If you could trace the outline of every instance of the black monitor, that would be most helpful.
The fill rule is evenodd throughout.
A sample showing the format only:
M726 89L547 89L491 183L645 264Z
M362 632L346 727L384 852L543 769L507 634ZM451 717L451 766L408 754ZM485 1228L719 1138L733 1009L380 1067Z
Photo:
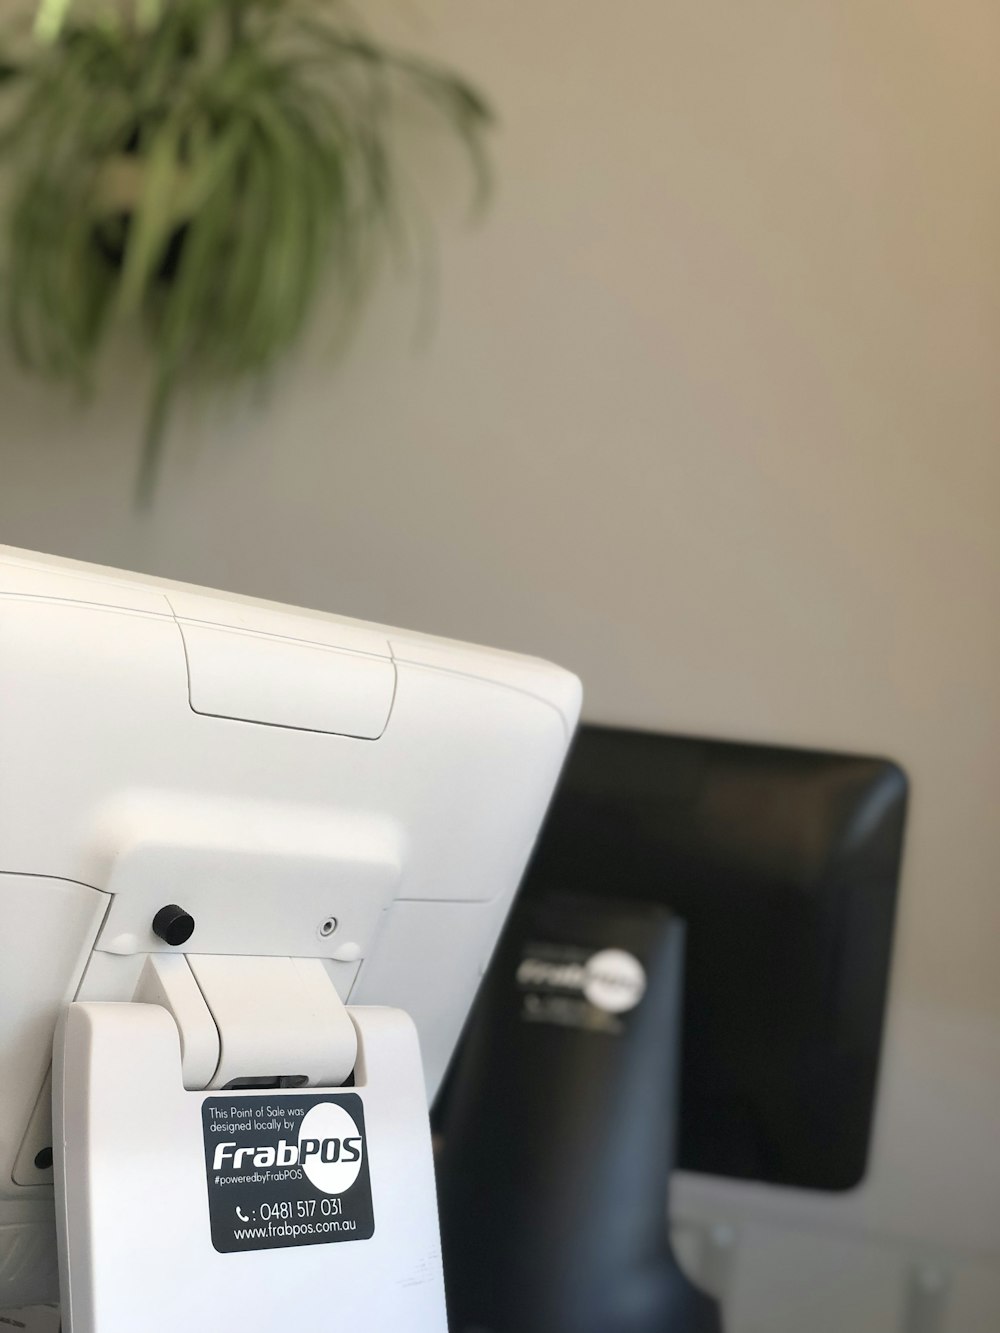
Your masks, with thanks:
M816 1190L839 1191L856 1186L865 1174L875 1103L907 799L907 778L896 764L883 758L697 739L585 724L578 734L521 892L528 897L553 891L661 901L688 921L678 1166L689 1171Z

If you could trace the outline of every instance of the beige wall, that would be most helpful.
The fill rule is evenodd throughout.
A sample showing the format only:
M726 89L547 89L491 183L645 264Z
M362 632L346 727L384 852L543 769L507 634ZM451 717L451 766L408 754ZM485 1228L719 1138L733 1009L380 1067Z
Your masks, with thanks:
M346 361L330 370L321 335L262 403L183 419L156 510L146 518L128 508L140 407L132 352L89 413L1 370L0 540L543 653L581 671L590 717L689 731L886 752L910 770L914 801L880 1149L871 1189L818 1221L1000 1254L1000 1178L974 1170L969 1144L1000 1116L1000 834L1000 167L998 163L1000 10L985 0L790 0L503 4L496 0L428 0L392 15L407 38L447 53L480 78L502 111L498 197L486 228L469 233L446 208L439 328L431 347L413 355L414 284L387 287Z

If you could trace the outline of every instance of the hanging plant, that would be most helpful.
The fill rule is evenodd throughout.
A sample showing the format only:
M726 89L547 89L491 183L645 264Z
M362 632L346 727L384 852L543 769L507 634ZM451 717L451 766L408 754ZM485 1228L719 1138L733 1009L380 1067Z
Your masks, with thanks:
M153 379L139 480L141 498L152 493L172 401L181 382L196 375L216 384L264 374L295 344L323 282L336 284L345 314L358 307L384 241L409 235L414 198L403 189L392 142L395 117L421 102L466 152L481 200L487 184L484 136L491 117L482 96L455 73L376 43L344 6L322 0L121 0L78 11L68 0L43 0L24 56L0 58L4 114L0 127L0 162L6 166L11 200L3 240L6 318L18 358L34 371L87 385L110 330L123 321L140 321L151 352Z

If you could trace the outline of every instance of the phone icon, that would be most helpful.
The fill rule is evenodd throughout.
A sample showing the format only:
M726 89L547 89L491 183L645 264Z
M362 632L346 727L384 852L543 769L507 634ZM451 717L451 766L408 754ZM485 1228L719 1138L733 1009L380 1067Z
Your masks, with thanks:
M241 1209L237 1204L235 1211L238 1218L243 1222L248 1222L250 1219Z

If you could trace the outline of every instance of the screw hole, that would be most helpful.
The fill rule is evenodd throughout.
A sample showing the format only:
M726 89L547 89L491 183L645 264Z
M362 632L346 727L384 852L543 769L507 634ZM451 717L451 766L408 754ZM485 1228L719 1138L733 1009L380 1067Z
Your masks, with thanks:
M50 1146L42 1149L37 1153L34 1159L34 1164L37 1169L42 1170L47 1170L52 1168L53 1164L53 1148Z
M320 936L325 938L331 936L336 929L338 923L336 918L332 916L325 919L322 923L319 929Z

